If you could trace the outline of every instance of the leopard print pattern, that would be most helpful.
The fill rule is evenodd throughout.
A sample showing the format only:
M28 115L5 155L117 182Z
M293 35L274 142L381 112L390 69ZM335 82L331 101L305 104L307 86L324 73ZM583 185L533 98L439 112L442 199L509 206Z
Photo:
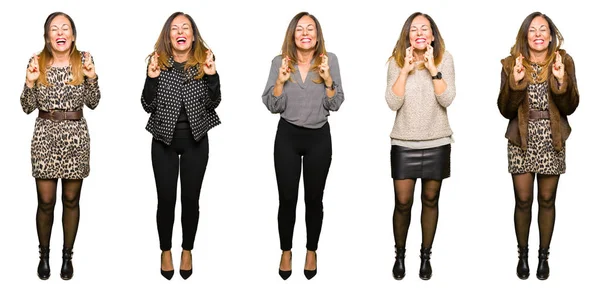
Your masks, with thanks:
M77 121L65 120L59 122L37 117L31 144L31 152L32 174L34 178L47 179L63 178L68 179L82 179L88 176L90 171L89 161L90 157L90 139L85 118ZM38 84L30 90L26 85L20 99L24 112L29 113L36 109L47 111L54 110L76 111L82 109L84 104L93 109L98 105L100 97L97 79L86 79L82 84L76 85L66 84L72 80L70 66L65 67L49 67L46 72L49 86Z
M508 150L509 172L514 174L523 173L537 173L547 175L559 175L565 173L566 169L565 156L565 147L560 151L556 151L552 145L552 139L549 119L540 119L538 120L530 120L528 123L528 131L527 148L525 151L508 141ZM529 84L527 90L530 110L548 110L548 81L535 84ZM535 81L536 74L538 70L534 70L533 76ZM539 69L538 65L534 64L534 69Z

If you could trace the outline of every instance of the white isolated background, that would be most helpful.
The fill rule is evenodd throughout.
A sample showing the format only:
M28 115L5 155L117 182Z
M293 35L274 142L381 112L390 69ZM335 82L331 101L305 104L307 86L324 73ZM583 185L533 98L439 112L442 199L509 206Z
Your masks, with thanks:
M537 291L594 290L597 256L598 191L595 173L600 163L597 154L597 65L595 59L598 40L593 34L594 10L582 1L491 1L379 1L357 2L321 1L150 1L131 3L127 1L35 1L18 1L5 8L0 25L4 30L1 78L3 96L0 189L0 291L175 291L186 288L201 291L368 291L435 291L454 290L485 291ZM148 117L139 103L146 73L146 57L151 51L166 18L176 10L191 14L216 57L216 65L221 78L222 102L217 112L224 123L210 131L210 159L201 194L199 227L193 255L194 275L184 282L178 274L169 282L159 275L160 255L155 219L156 193L150 157L151 135L144 130ZM496 108L500 79L500 60L508 55L522 20L534 10L549 14L566 38L564 47L575 60L581 98L580 108L570 118L573 131L567 146L567 173L560 178L557 201L557 219L550 255L551 277L543 283L535 278L538 245L537 206L534 210L530 239L532 277L525 282L516 278L517 246L513 226L513 196L511 179L507 170L505 130L507 123ZM333 145L333 160L324 196L325 217L318 253L318 274L311 282L304 279L305 230L302 182L300 189L293 254L293 275L285 282L277 274L280 256L277 222L278 197L272 156L278 116L270 114L260 101L272 58L279 53L288 22L300 11L311 11L321 22L328 50L338 55L346 100L341 109L330 116ZM455 62L457 95L448 112L456 143L452 144L452 176L443 183L440 201L440 218L432 253L433 277L429 282L418 279L420 236L420 187L417 187L407 246L407 276L402 282L393 280L394 241L392 230L393 192L389 161L389 136L395 115L384 102L387 62L405 19L416 10L430 14L437 23ZM91 174L83 183L80 226L74 250L74 278L67 282L59 278L62 245L61 204L57 202L51 245L51 278L45 282L37 279L36 191L30 163L30 144L36 112L27 116L21 111L19 101L29 57L43 48L43 21L53 11L70 13L78 28L77 48L91 52L96 63L102 98L97 110L84 109L91 136ZM181 247L180 207L178 203L173 241L174 264L178 272Z

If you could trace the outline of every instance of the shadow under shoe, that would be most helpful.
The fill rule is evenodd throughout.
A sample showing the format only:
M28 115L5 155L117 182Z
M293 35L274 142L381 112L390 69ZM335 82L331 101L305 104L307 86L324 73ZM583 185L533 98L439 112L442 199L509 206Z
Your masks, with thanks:
M317 272L317 268L315 267L315 270L308 270L304 269L304 273L305 277L309 280L316 276ZM317 259L317 255L315 250L315 266L316 266Z
M160 271L162 276L168 280L171 280L174 275L174 270L163 270L162 267L162 258L164 255L165 251L162 251L161 254L161 267Z
M193 268L188 269L190 270L185 270L180 268L180 276L185 280L186 280L192 275L193 269ZM192 259L192 255L190 250L190 262ZM183 251L182 254L183 256Z
M519 259L518 264L516 269L517 275L520 279L525 280L530 276L530 270L528 262L528 248L527 246L525 247L518 247L519 257Z
M49 247L45 247L39 246L39 251L40 257L39 255L40 260L38 265L37 272L38 277L42 280L47 280L50 276L49 251L50 253Z
M292 274L292 270L286 271L279 269L279 275L283 280L287 280L291 275ZM292 258L291 250L290 253L290 263Z
M549 275L549 263L548 265L549 249L547 248L540 248L539 251L539 257L538 255L539 261L536 274L536 275L539 280L544 280L548 279Z
M421 262L420 264L419 277L423 280L428 280L431 278L432 274L432 268L430 263L431 249L432 248L421 248L420 253Z
M63 248L62 253L62 257L63 261L62 263L60 275L63 280L70 280L73 276L73 272L72 257L73 253L72 248Z
M405 276L405 271L406 273L404 258L405 260L405 253L406 249L404 248L396 248L396 253L395 262L392 270L394 279L398 280L402 280Z

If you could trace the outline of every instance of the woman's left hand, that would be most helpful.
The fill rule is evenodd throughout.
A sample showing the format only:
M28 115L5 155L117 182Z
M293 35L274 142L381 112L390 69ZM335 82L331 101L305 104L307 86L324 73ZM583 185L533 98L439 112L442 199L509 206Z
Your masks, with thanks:
M85 52L84 55L84 62L82 66L83 72L86 77L90 79L94 79L98 76L96 76L95 67L92 61L92 60L91 56L89 52Z
M435 65L433 51L434 53L433 47L430 45L429 44L426 51L424 54L424 63L425 67L429 70L432 75L438 74L437 73L437 69Z
M556 52L555 53L555 61L552 67L552 72L553 74L556 78L559 83L563 83L564 73L564 65L562 61L562 58L558 51Z
M213 75L216 74L216 68L214 60L214 56L211 50L209 50L211 49L207 50L207 56L203 66L203 70L205 74L209 75Z
M330 69L329 65L328 64L328 56L324 54L321 54L322 60L321 64L319 66L319 74L322 79L327 82L329 80L331 80Z

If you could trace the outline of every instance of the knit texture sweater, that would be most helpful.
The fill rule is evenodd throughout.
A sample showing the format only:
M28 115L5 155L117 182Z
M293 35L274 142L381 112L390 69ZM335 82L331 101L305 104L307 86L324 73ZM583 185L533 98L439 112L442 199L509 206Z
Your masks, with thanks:
M441 62L437 67L447 85L446 90L440 95L435 95L432 76L427 69L414 69L409 75L406 82L404 95L398 96L391 90L402 70L393 59L389 63L387 78L387 87L385 95L387 103L391 110L396 111L396 117L390 137L393 139L411 141L424 141L448 137L453 134L449 124L446 108L451 104L455 97L455 77L453 59L450 53L446 51Z

